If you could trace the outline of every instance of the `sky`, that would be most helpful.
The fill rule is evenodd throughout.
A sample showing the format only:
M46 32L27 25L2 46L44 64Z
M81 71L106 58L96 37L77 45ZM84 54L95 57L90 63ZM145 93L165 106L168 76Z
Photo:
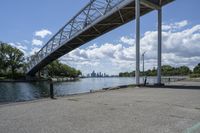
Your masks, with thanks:
M7 43L22 50L27 57L35 53L64 25L81 9L91 0L1 0L0 5L0 40ZM86 44L63 56L59 60L64 63L81 70L85 74L90 73L94 70L97 72L101 72L109 74L117 74L120 72L131 71L135 70L135 21L132 21L127 24L120 27ZM200 1L198 0L174 0L176 1L168 5L163 8L163 48L162 61L163 65L171 65L175 67L184 65L189 66L192 70L200 61L200 7L199 9ZM157 66L157 12L154 11L142 17L141 18L141 53L146 52L145 57L145 70L150 69Z

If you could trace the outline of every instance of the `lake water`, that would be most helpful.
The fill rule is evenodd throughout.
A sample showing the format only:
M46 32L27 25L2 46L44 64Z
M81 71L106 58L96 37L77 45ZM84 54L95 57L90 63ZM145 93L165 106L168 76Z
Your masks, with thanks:
M49 83L47 82L30 82L32 83L24 82L19 82L13 83L7 82L9 83L3 82L5 83L0 83L0 103L13 102L26 101L33 100L46 97L49 97ZM87 78L81 79L77 81L71 82L58 82L54 83L54 91L56 96L63 96L73 94L89 92L91 90L96 90L108 87L116 87L114 86L133 84L135 83L135 78L122 78L116 77L114 78ZM155 82L155 78L152 78L147 80L151 83ZM141 81L142 83L142 79L141 77Z

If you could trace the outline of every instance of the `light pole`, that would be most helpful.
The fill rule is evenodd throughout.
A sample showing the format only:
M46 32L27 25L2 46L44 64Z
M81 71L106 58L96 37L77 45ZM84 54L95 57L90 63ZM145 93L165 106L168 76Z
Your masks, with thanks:
M142 53L142 57L143 65L143 83L145 81L144 72L144 56L146 52L146 51Z

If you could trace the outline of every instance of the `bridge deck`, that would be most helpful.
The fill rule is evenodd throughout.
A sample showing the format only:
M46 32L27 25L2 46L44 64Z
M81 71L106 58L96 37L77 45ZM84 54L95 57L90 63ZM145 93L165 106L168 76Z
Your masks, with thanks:
M106 0L93 0L85 7L71 20L54 35L47 44L45 44L41 50L35 55L31 57L28 67L27 74L30 75L34 75L38 71L47 65L51 62L57 59L73 50L90 41L110 31L135 19L135 0L117 0L114 2L110 0L110 1L106 3ZM174 0L150 0L146 2L152 2L156 7L160 7L166 5ZM146 4L141 4L141 16L155 10Z

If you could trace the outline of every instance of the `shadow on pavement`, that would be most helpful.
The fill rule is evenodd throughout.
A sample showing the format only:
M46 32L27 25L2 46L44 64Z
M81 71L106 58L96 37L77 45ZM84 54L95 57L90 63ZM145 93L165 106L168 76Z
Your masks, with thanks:
M144 87L157 88L163 88L176 89L191 89L200 90L200 86L196 86L186 85L171 85L159 86L151 85L147 85Z

